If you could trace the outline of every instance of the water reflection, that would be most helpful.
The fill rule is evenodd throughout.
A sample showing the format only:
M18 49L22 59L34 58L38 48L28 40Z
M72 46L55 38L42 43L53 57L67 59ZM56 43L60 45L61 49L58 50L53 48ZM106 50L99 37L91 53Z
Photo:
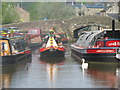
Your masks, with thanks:
M117 84L118 78L118 64L100 64L94 63L96 64L89 64L89 69L87 70L87 74L88 74L90 78L94 80L94 84L99 85L101 85L101 87L118 88L118 82Z
M118 79L119 67L119 63L90 63L88 64L88 68L86 69L82 68L82 60L79 59L73 56L71 57L76 61L81 64L81 67L80 67L82 71L83 75L83 80L85 76L86 77L90 78L93 83L95 87L106 88L118 88L118 83L119 83Z
M46 64L59 64L63 63L66 59L65 57L58 57L60 58L54 57L48 57L50 58L47 57L45 58L40 58L40 62Z
M30 62L31 64L31 59L24 61L21 63L16 65L10 66L1 66L0 68L2 68L2 74L1 72L0 77L2 77L1 80L2 78L2 83L1 86L2 84L1 88L10 88L11 82L11 81L13 74L19 70L26 68L29 68L27 67Z
M3 74L2 77L3 82L2 80L2 86L5 88L10 88L11 76L10 74Z
M57 58L53 57L55 58L40 58L41 64L46 64L46 66L48 81L49 83L51 88L55 88L55 83L57 72L58 70L57 65L63 65L64 63L65 58Z

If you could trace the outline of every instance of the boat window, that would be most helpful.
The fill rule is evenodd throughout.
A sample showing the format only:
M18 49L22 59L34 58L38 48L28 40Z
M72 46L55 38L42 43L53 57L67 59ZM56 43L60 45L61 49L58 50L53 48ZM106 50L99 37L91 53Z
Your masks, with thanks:
M89 44L91 39L92 39L93 35L93 33L90 33L85 39L83 44L85 47L89 45L87 44Z
M94 44L95 39L96 40L95 36L97 32L98 34L98 31L93 31L95 32L90 33L86 38L83 44L86 48L88 46Z
M14 37L23 37L23 35L15 34L14 33Z
M58 34L62 37L60 38L64 38L66 36L63 34Z
M113 38L112 35L113 37L112 33L113 35L113 31L106 31L105 35L104 36L104 37ZM119 39L120 39L120 30L115 30L115 33L114 38Z
M87 36L85 40L87 40L93 33L93 32Z
M30 34L38 34L37 30L32 30L31 29Z
M83 27L85 28L81 28L80 27L79 32L82 31L91 31L91 27Z
M23 39L18 39L20 40L13 41L11 42L13 46L15 49L16 50L21 51L28 47L28 43Z
M104 38L104 32L100 32L100 33L97 32L95 33L90 37L92 38L87 41L89 41L89 45L95 45L95 42L98 40L103 40Z
M77 41L76 44L77 45L85 47L84 42L87 37L91 32L85 32L87 33L82 34Z
M18 30L18 28L16 27L10 27L7 29L11 29Z
M96 41L96 37L94 37L89 44L90 44L90 46L94 45Z
M80 42L81 44L83 37L87 34L82 34L79 38L76 43L76 45L80 45Z

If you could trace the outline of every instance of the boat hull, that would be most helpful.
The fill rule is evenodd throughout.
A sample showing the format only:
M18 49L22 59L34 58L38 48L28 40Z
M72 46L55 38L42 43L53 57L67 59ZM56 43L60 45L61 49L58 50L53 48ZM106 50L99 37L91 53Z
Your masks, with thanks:
M40 52L40 57L64 57L65 56L65 52L64 51L56 50L50 51L50 49L47 50L43 52Z
M0 63L0 65L4 66L7 65L13 65L23 61L27 59L30 59L32 57L31 54L16 54L16 55L2 56L0 58L1 58Z
M87 62L120 62L120 59L117 59L116 57L116 53L82 53L72 49L71 52L72 50L72 55L76 57L79 57L80 59L84 58L86 61Z
M42 46L42 43L29 43L30 50L31 48L33 50L34 49Z

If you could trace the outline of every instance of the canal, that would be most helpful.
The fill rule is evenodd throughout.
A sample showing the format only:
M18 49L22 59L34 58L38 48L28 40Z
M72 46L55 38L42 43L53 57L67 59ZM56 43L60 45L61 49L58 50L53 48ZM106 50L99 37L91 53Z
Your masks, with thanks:
M52 58L40 59L40 54L38 53L38 49L36 49L33 51L32 52L32 59L28 60L24 61L26 62L21 62L20 64L12 66L7 66L1 67L2 69L2 75L1 73L2 79L2 87L7 88L118 88L118 83L120 83L120 78L118 75L118 74L120 71L120 69L118 65L114 64L101 64L95 63L89 64L88 68L86 69L82 68L80 60L72 56L71 55L70 45L66 45L67 50L66 53L65 58Z

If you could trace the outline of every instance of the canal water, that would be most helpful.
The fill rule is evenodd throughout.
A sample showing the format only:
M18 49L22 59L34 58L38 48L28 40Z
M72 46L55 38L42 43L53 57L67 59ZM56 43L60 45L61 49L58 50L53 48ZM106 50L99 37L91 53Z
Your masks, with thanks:
M0 76L2 76L2 87L7 88L118 88L118 86L120 82L120 77L118 74L120 71L119 65L115 64L103 64L93 63L88 65L88 68L82 68L82 66L80 60L72 56L71 57L70 45L66 45L67 50L66 53L65 58L48 58L42 59L40 58L40 54L38 53L38 49L35 49L32 53L32 59L28 60L17 65L11 66L7 66L1 67L2 69L2 73Z

